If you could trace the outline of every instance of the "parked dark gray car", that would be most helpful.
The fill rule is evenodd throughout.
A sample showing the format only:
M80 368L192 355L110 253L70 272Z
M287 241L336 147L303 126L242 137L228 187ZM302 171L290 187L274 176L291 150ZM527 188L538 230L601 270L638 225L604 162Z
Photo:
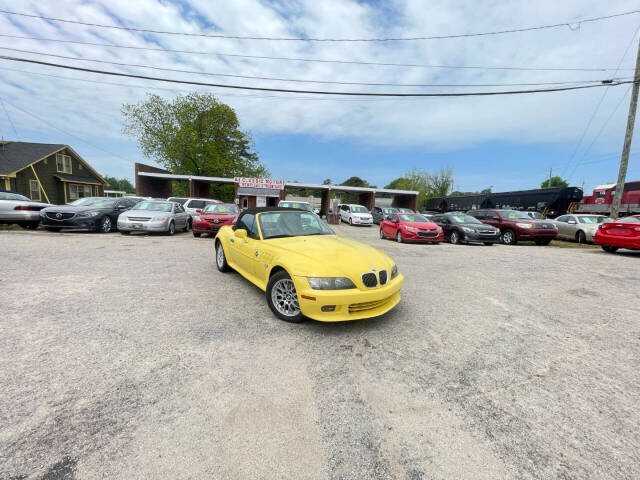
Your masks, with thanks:
M104 233L115 231L119 214L130 209L139 202L138 198L125 197L117 198L91 197L93 198L82 199L76 204L44 208L40 213L41 224L49 231L59 231L63 229L83 229Z
M392 207L384 207L374 206L371 211L371 214L373 218L373 222L376 224L380 224L387 216L393 213L397 213L399 209Z
M484 224L472 216L462 213L447 213L445 214L435 215L429 219L441 227L444 232L445 240L449 240L451 244L466 243L482 243L489 245L499 242L500 236L500 230L489 225Z

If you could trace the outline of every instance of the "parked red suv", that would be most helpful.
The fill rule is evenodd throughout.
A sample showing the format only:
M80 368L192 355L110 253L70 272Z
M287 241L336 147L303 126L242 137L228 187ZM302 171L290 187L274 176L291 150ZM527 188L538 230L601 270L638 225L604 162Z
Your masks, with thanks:
M501 238L503 243L507 245L514 245L520 240L529 241L533 241L538 245L548 245L557 235L557 228L553 223L542 220L533 220L526 212L513 210L489 209L472 210L467 213L484 223L498 228L501 232Z
M238 215L238 207L234 204L220 204L209 204L202 210L200 209L196 210L197 214L193 217L192 224L192 230L194 237L199 237L203 234L211 234L211 236L215 236L222 225L231 225Z

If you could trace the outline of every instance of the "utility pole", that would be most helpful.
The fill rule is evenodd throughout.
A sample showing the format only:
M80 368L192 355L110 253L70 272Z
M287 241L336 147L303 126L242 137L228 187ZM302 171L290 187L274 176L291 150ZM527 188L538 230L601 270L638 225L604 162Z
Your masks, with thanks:
M549 179L547 188L551 188L552 176L552 167L550 167L549 175Z
M632 93L630 103L627 126L624 140L624 144L621 159L617 184L610 215L614 219L618 217L619 211L624 190L624 186L628 164L635 120L640 82L640 42L639 42Z

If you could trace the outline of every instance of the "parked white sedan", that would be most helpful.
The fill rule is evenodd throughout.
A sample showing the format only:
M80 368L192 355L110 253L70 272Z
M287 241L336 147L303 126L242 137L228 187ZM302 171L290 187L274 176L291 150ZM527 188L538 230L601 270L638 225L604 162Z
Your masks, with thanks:
M340 220L348 223L351 225L364 225L373 226L373 217L367 208L361 205L351 204L341 204L339 208Z
M43 208L53 206L50 204L33 201L27 197L17 193L9 192L0 192L0 224L17 224L23 228L28 229L36 229L40 221L40 217L39 213Z
M176 202L162 201L142 201L130 210L126 211L119 215L117 225L119 231L124 234L128 234L134 231L159 232L166 233L172 236L178 228L187 231L190 229L191 218L182 205Z
M558 230L557 239L574 240L580 243L593 242L596 231L601 223L612 221L612 219L603 215L583 214L571 214L558 217L550 222L555 224Z

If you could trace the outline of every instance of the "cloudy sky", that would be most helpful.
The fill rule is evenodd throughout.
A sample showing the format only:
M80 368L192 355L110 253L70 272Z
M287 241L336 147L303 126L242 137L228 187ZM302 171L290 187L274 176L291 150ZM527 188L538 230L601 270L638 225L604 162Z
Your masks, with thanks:
M314 42L233 39L157 34L66 23L0 13L0 44L4 55L91 68L213 83L310 90L386 92L468 92L550 87L484 86L415 87L397 84L482 85L589 81L632 77L637 49L640 13L581 25L578 20L636 10L639 4L633 0L560 2L553 0L465 1L425 0L355 2L348 0L299 1L233 0L216 1L120 0L97 2L0 0L0 9L84 22L164 31L268 37L341 38L419 37L483 32L562 23L572 26L501 35L450 39L385 42ZM452 166L457 190L477 190L492 186L494 191L537 187L550 170L587 189L615 179L624 134L630 89L628 85L555 93L482 97L389 99L319 96L194 87L93 74L0 60L0 93L5 109L0 109L0 134L4 139L70 144L102 173L133 179L134 161L152 162L139 153L135 140L122 135L121 104L140 101L149 92L171 97L189 90L211 91L236 109L243 127L253 135L258 153L274 177L315 183L331 177L336 183L356 174L381 187L413 166L431 171ZM391 66L246 58L260 56L418 65ZM204 52L197 54L85 45L68 41L170 50ZM640 179L640 158L632 151L628 179ZM185 71L177 72L49 56L64 56ZM291 80L388 84L384 86L297 82ZM279 78L287 81L235 78L220 74ZM480 67L484 68L437 68L433 66Z

